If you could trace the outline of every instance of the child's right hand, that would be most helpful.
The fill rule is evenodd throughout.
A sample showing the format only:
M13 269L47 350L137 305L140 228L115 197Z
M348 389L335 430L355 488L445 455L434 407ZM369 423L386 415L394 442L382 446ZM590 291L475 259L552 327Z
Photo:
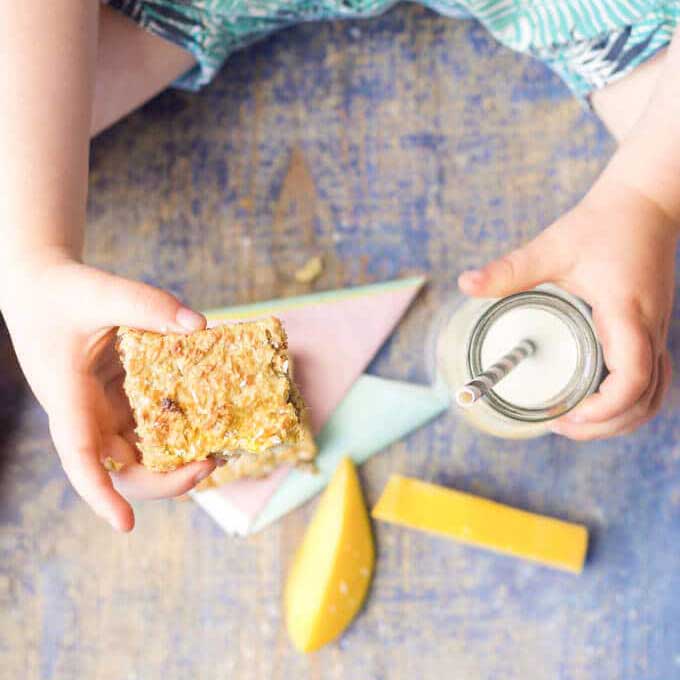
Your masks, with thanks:
M116 326L123 325L160 332L188 332L206 327L204 317L184 307L171 295L148 285L127 280L79 263L60 252L49 251L15 260L9 271L3 273L0 302L21 365L32 388L48 415L50 431L64 470L76 490L98 515L106 519L119 531L130 531L134 525L133 511L126 499L173 497L185 493L214 469L215 463L211 460L192 463L170 473L153 473L138 462L133 430L134 423L128 401L122 389L123 371L114 347ZM104 466L108 458L122 465L122 469L109 473Z
M525 246L475 272L463 273L458 282L465 293L482 297L502 297L548 282L554 283L584 300L592 307L594 323L601 341L609 374L597 391L570 413L551 423L552 431L577 440L597 439L629 433L656 415L671 381L671 359L667 347L667 337L673 306L675 253L680 222L665 211L651 198L628 182L617 159L607 169L580 203ZM625 168L635 164L635 158L626 157Z

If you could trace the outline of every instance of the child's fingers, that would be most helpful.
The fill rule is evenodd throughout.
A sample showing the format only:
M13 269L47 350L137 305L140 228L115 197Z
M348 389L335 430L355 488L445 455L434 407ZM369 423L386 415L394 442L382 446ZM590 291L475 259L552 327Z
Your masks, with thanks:
M551 431L577 441L585 441L629 434L655 416L658 412L671 382L671 362L669 353L665 352L659 357L658 366L652 388L647 396L624 414L605 422L595 422L582 424L572 423L566 418L560 419L551 425Z
M134 516L130 505L115 490L108 474L100 462L101 446L101 438L97 425L94 410L88 402L83 387L76 384L74 380L66 380L63 386L63 402L56 412L50 412L50 430L64 469L70 481L77 492L99 516L105 519L118 531L130 531L134 525Z
M125 467L119 472L112 474L117 488L128 497L136 499L151 499L172 498L183 495L192 489L201 481L207 477L215 468L215 462L211 460L190 463L176 470L169 472L152 472L140 464L135 464Z
M463 272L458 279L459 287L466 295L487 297L501 297L532 288L542 283L559 278L563 264L560 248L550 247L550 239L545 232L522 248L515 250L480 269Z
M204 328L207 322L202 315L184 306L170 293L140 282L133 281L97 270L92 270L93 285L90 294L92 304L81 309L80 318L85 319L88 326L103 327L122 325L159 332L190 332Z
M215 467L215 461L211 459L203 461L190 463L171 472L154 472L137 463L132 448L128 442L119 436L117 448L127 447L129 450L126 456L117 455L116 460L125 463L125 456L128 460L133 459L119 471L111 474L117 489L127 497L135 499L150 499L171 498L185 494L211 473Z
M602 343L604 358L609 374L600 387L597 393L591 396L565 418L574 423L602 422L615 418L634 406L641 398L650 385L655 367L654 353L650 335L637 316L626 310L611 309L605 316L600 313L595 314L596 329Z

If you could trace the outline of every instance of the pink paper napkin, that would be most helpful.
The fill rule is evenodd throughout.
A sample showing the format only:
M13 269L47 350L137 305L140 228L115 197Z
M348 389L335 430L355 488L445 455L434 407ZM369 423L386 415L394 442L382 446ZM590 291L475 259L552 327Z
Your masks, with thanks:
M289 340L289 346L293 361L295 379L310 410L310 417L313 430L317 434L355 381L363 372L402 316L423 284L425 279L418 277L367 286L228 309L207 313L211 326L221 322L275 315L283 321ZM255 518L290 471L284 466L265 479L235 481L217 489L231 505L249 517Z

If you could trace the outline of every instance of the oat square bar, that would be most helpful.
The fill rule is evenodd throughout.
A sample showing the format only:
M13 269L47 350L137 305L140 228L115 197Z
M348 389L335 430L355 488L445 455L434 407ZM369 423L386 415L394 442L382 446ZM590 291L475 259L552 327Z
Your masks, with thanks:
M189 334L161 334L121 327L118 332L118 350L126 373L124 387L133 411L143 465L157 471L169 471L191 461L204 459L212 455L226 458L228 463L221 475L217 473L213 485L245 476L260 476L268 473L281 462L308 463L314 459L315 447L306 422L304 403L292 379L286 334L279 320L272 317L252 322L227 324Z

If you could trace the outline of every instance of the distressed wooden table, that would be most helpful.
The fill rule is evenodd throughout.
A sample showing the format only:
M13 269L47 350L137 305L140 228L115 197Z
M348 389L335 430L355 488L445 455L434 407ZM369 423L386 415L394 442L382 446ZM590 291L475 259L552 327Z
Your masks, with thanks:
M93 680L326 678L667 679L680 676L680 421L680 390L675 385L661 417L626 440L579 445L552 437L529 443L495 441L445 417L370 461L361 471L367 497L373 503L391 471L399 471L556 516L586 522L593 535L585 574L578 578L387 525L375 526L379 557L375 581L365 610L341 641L308 658L294 653L283 630L280 600L285 569L312 509L310 505L262 534L245 540L229 538L192 502L155 502L137 506L138 528L129 536L114 535L73 495L54 456L44 416L24 386L4 332L0 346L0 674L3 678ZM375 281L414 272L428 272L431 283L370 369L383 376L422 381L424 328L463 267L479 264L536 233L580 197L613 148L605 132L543 67L500 49L476 24L448 21L412 6L368 22L305 27L288 31L233 58L216 82L199 95L168 92L94 143L87 257L94 264L168 288L200 308L305 292L290 275L308 255L323 251L327 265L314 290ZM671 337L677 362L680 317L676 311Z

